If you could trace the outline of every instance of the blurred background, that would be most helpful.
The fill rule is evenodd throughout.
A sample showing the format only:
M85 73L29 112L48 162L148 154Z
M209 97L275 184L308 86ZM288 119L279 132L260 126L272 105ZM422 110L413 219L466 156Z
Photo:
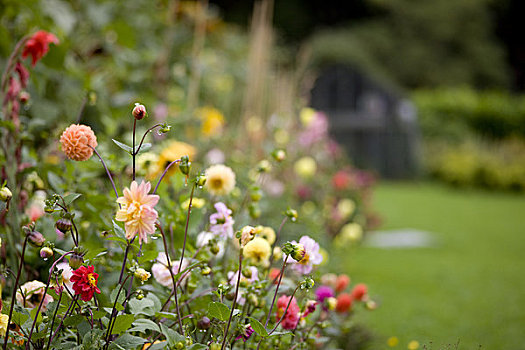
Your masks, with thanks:
M363 320L373 336L372 349L395 348L404 349L415 339L425 349L525 349L525 289L523 252L525 248L525 94L525 43L522 38L524 5L520 0L446 0L424 1L400 0L309 1L157 1L0 0L0 58L3 67L18 39L41 28L56 34L60 41L34 70L30 104L25 107L29 123L23 134L35 144L51 147L58 131L81 118L96 131L116 137L125 133L129 107L136 101L146 104L154 120L168 120L187 140L196 137L195 109L213 105L233 132L226 136L213 133L213 117L202 141L209 149L211 144L238 145L247 136L255 146L250 151L255 163L268 138L285 145L293 116L301 107L308 106L326 113L330 135L343 147L355 168L371 171L379 180L373 191L371 206L381 219L351 254L343 246L331 253L331 263L340 272L368 282L381 306ZM269 124L275 132L263 132ZM44 156L54 157L52 149Z

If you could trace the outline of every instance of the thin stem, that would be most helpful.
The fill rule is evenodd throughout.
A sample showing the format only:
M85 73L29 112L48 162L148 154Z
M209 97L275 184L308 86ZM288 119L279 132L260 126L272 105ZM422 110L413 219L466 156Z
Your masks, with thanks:
M45 287L42 299L40 302L36 312L28 338L28 342L26 344L26 349L29 350L29 344L31 340L32 335L37 322L38 316L41 309L47 293L51 279L54 270L56 265L66 256L73 253L73 251L69 251L69 252L64 253L59 259L55 260L50 270L51 271L49 275L48 280Z
M294 296L299 287L298 285L293 292L290 298L286 308L283 314L277 323L274 327L268 334L269 335L270 335L275 331L286 315L286 314ZM298 322L297 323L298 325Z
M112 322L115 314L116 314L116 305L118 301L118 298L120 294L125 283L129 277L129 274L125 279L123 283L121 283L113 304L112 312L111 312L106 335L106 344L105 348L107 349L109 345L109 338L112 326Z
M155 194L157 190L157 189L161 182L168 170L172 165L180 162L180 159L177 159L169 164L165 169L158 181L156 186L155 187L153 192L151 193L154 194Z
M285 216L282 221L278 229L275 240L271 248L270 264L268 266L268 272L274 260L274 255L273 253L276 245L277 245L282 229L284 225L287 221L288 220L288 216Z
M179 327L183 336L185 335L184 329L182 323L181 315L179 306L178 302L177 291L176 292L177 285L175 279L175 277L173 273L170 259L165 236L164 232L160 224L157 222L156 226L158 227L161 233L163 240L164 247L169 271L172 279L173 291L178 319Z
M127 258L131 244L133 243L134 237L130 242L129 240L125 250L125 253L122 266L121 269L118 283L120 284L122 281L122 280L124 273L127 260Z
M196 188L196 183L194 183L194 184L191 191L189 204L187 214L184 237L182 251L180 262L177 273L180 273L184 256L187 238L190 216L192 207L192 203L194 194L195 186Z
M134 149L133 151L136 156L139 153L146 136L152 131L156 128L163 125L164 124L158 123L147 130L142 137L142 138L136 151Z
M265 327L267 327L272 311L275 301L281 282L282 278L284 274L284 270L286 265L286 263L289 257L289 255L288 254L283 262L280 275L279 277L279 281L276 287L276 288L271 305L269 310L265 324Z
M51 333L52 332L55 320L58 310L59 309L62 296L62 293L64 292L60 292L58 301L53 316L50 328ZM47 346L46 349L49 349L51 343L52 337L50 336L48 340ZM52 336L52 333L51 334Z
M135 151L135 143L136 125L137 119L134 118L133 130L132 143L132 157L133 161L132 168L132 172L133 182L135 179L135 172L136 168L135 163L135 158L137 153Z
M20 50L25 44L28 39L29 39L29 35L26 35L18 42L13 51L13 52L9 58L5 69L2 75L1 86L2 91L6 88L7 80L9 73L16 61L15 59L18 55Z
M110 180L112 185L117 199L119 198L118 192L110 172L109 171L103 159L96 149L93 147L89 145L88 146L94 150L94 152L99 158ZM120 203L119 206L120 208Z
M241 276L242 266L243 251L241 247L239 258L239 265L238 278L237 280L235 293L233 301L232 307L227 325L225 328L221 350L223 350L225 346L228 332L231 322L235 308L238 295L239 288Z
M61 321L57 327L57 328L51 337L51 339L49 343L50 344L59 331L65 319L68 315L74 304L77 302L79 295L76 295L72 300L66 312L63 316L61 320ZM49 348L49 345L48 346Z
M11 302L6 331L3 347L4 350L8 349L7 348L7 343L9 335L10 328L10 324L12 317L13 310L16 298L16 294L17 288L19 281L20 276L24 261L25 251L27 245L28 235L26 235L23 245L21 256L20 264L18 270L15 282L13 289L13 292Z

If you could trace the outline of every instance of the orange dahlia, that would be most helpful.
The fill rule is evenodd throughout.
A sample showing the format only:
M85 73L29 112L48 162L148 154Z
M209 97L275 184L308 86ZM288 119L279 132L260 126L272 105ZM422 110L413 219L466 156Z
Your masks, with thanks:
M78 124L72 124L63 132L60 138L60 143L61 143L63 152L71 159L77 161L84 161L89 159L93 154L93 150L97 145L97 139L93 131L89 126Z

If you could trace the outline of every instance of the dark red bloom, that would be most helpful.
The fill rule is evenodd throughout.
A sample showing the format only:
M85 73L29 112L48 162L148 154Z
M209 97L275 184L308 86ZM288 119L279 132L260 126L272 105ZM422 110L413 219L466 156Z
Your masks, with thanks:
M101 293L100 289L97 287L98 279L98 274L94 272L94 266L82 266L77 269L73 271L73 275L71 276L70 280L73 284L73 289L75 292L75 296L80 294L83 301L87 301L91 300L95 292L99 294Z
M42 30L35 33L26 43L24 49L22 53L22 57L25 58L31 54L32 60L32 64L33 66L48 52L50 43L58 44L59 42L58 38L53 34Z
M15 71L18 73L20 81L22 88L24 88L28 85L27 84L29 77L29 72L21 62L17 62L16 66L15 67Z
M336 310L337 312L341 313L349 311L351 309L353 300L352 296L347 293L342 293L337 297Z
M364 284L358 284L353 288L352 293L352 295L353 299L361 301L363 300L367 293L367 286Z

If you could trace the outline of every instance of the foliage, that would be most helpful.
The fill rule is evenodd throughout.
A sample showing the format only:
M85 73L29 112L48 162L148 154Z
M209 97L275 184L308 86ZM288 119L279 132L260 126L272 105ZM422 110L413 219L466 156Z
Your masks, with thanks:
M504 87L507 82L507 69L502 50L491 33L491 24L490 5L488 1L475 2L468 0L458 1L450 0L444 1L414 2L406 0L390 1L375 0L370 2L376 10L376 16L334 29L327 29L314 34L309 41L311 47L314 64L319 65L334 62L344 62L356 65L374 75L406 88L412 88L467 85L479 87ZM465 22L465 18L472 19Z

